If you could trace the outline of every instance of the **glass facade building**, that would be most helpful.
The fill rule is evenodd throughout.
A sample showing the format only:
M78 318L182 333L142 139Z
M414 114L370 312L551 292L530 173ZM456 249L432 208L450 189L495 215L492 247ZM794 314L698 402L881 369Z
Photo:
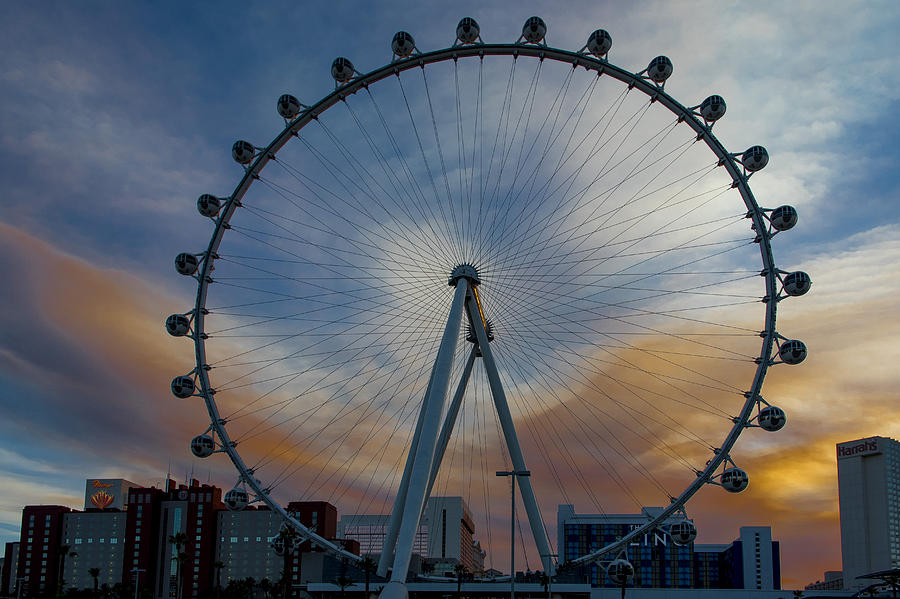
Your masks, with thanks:
M638 538L629 545L626 556L636 570L632 586L639 588L664 588L751 589L774 590L780 589L780 559L779 544L772 541L770 527L741 527L739 538L730 544L713 545L675 544L668 532L669 526L680 520L674 518L663 523L661 527ZM562 564L611 543L633 531L662 511L662 507L647 507L639 514L576 515L573 505L560 505L558 509L558 538L563 551L560 560ZM614 587L601 565L594 564L571 572L574 582L589 582L592 586ZM608 555L600 559L607 562L619 556Z

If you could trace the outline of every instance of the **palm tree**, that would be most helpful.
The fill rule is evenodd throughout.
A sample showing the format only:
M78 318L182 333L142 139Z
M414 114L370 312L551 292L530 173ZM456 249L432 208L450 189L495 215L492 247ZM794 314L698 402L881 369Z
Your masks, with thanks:
M342 599L345 595L345 590L347 587L352 585L354 581L349 577L343 574L334 579L335 584L340 587L340 596Z
M98 594L99 582L98 577L99 579L100 569L98 568L94 567L88 569L89 575L93 578L94 592L94 599L97 599Z
M359 566L364 572L365 578L365 599L369 599L370 587L370 579L371 573L377 568L377 564L371 556L367 556L360 561Z
M457 598L460 599L461 597L461 587L463 579L469 572L467 567L463 563L459 563L454 566L454 571L456 575L457 581Z
M430 561L424 560L423 560L421 568L423 573L423 574L427 575L434 571L434 566Z
M59 549L58 585L58 595L62 595L63 588L65 583L64 580L65 563L68 556L74 558L78 556L77 552L71 550L71 545L62 545Z
M550 595L550 590L551 580L549 575L545 572L541 572L539 579L543 589L548 598L549 599Z
M221 569L225 566L224 562L220 561L215 561L213 565L216 571L216 598L219 599L221 595Z
M187 543L187 535L182 531L168 537L168 541L176 547L175 555L172 559L176 561L176 599L181 599L182 595L182 567L187 558L187 554L181 552L181 548Z
M292 580L292 573L290 569L295 533L293 528L285 527L280 529L276 539L281 541L284 547L283 558L282 595L282 599L289 599Z

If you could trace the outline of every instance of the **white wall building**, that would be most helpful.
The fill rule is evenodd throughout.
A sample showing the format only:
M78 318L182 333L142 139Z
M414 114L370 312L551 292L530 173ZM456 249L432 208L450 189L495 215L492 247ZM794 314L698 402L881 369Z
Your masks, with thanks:
M837 444L837 457L844 589L860 589L873 581L857 580L860 575L900 567L900 442L893 439L876 436Z
M483 556L480 566L474 556L474 525L469 510L462 497L430 497L427 503L414 542L413 552L437 564L452 564L461 562L471 570L481 568L483 564ZM389 519L388 515L346 515L341 517L338 523L338 538L356 539L360 544L360 555L377 555L381 553Z

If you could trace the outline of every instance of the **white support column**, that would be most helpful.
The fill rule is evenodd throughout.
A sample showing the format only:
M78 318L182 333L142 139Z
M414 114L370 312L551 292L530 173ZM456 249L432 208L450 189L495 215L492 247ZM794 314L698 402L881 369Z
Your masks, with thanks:
M491 350L479 307L473 291L466 300L466 308L480 348L492 395L498 415L501 427L515 472L527 470L505 394ZM545 572L549 575L555 574L548 540L535 497L530 477L520 477L519 487L532 532Z
M426 389L416 426L407 457L403 473L389 522L376 573L382 577L386 577L389 569L393 561L403 508L405 504L408 490L409 479L418 445L425 416L425 407L431 390L434 377L434 365Z
M456 282L456 289L445 329L434 366L431 389L425 401L422 427L414 458L406 499L402 515L390 583L385 586L381 594L382 598L407 596L405 582L418 525L431 472L442 413L446 398L465 300L469 286L466 278L459 278Z
M429 498L451 435L455 425L462 402L477 354L477 346L473 344L470 354L444 421L438 442L425 498L426 504Z

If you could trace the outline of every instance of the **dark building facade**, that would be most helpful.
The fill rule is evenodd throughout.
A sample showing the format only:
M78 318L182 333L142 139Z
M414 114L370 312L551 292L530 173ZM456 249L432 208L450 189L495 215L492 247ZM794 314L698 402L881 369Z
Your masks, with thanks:
M159 541L158 534L162 502L166 497L166 491L153 487L137 487L129 490L126 502L126 527L122 574L123 581L136 582L140 588L151 588L159 561ZM174 483L170 481L169 485L174 487Z
M740 538L729 544L715 545L675 544L668 532L668 527L678 520L674 520L636 539L627 547L626 556L635 568L633 586L637 588L662 588L743 589L780 590L780 552L778 542L772 541L770 527L740 527ZM559 540L562 551L561 563L577 558L622 538L659 513L664 508L644 508L641 514L607 515L577 515L571 505L560 505L558 513ZM569 571L567 575L571 582L585 582L597 587L615 587L602 566L593 564ZM611 555L604 558L607 562L619 556Z
M14 594L17 578L23 578L22 596L55 597L64 578L67 587L92 588L93 580L88 570L96 566L100 571L98 581L107 585L137 583L142 591L149 591L154 599L196 599L209 596L216 589L216 559L238 559L241 566L223 570L222 583L248 577L277 581L285 571L293 585L319 580L326 572L347 569L341 559L329 560L313 542L298 543L285 557L276 556L271 544L282 526L281 516L261 507L230 513L223 504L221 488L193 480L184 485L168 479L164 489L138 486L119 479L88 479L84 512L61 506L25 506L22 515L21 543L7 543L3 562L1 594ZM297 519L320 536L359 555L357 541L337 539L338 510L328 502L291 502L286 509ZM304 564L304 556L313 556Z
M151 529L146 532L156 538L156 567L147 571L156 573L151 587L157 599L166 599L179 596L184 599L195 598L213 588L214 572L212 557L216 550L217 521L216 512L226 508L221 500L221 489L212 485L202 484L194 478L189 485L175 485L174 481L169 481L167 492L159 503L159 523L155 531ZM178 593L179 569L181 573L181 594ZM175 542L180 538L182 543Z
M63 515L72 511L69 507L54 505L25 506L23 511L19 555L16 578L22 579L22 594L38 597L54 596L59 588L60 578L65 576L64 550L62 546Z
M5 544L4 556L2 569L0 569L0 594L11 596L15 593L17 566L20 542L9 542Z

